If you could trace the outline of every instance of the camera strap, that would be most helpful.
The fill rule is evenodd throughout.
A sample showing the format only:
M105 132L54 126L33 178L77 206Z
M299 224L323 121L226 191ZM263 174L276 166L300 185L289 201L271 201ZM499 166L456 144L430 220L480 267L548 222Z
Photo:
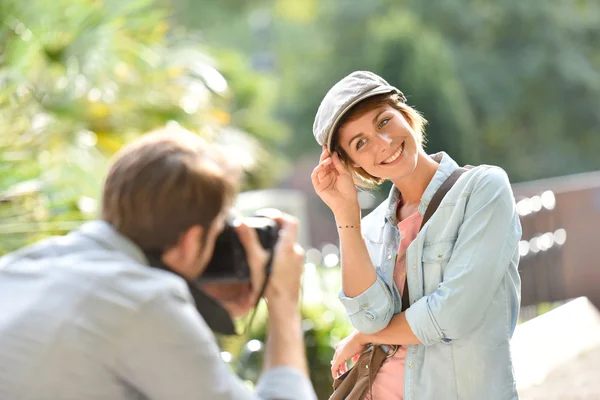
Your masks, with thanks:
M265 269L265 279L263 283L258 297L257 298L253 311L249 320L245 328L244 335L246 335L249 331L254 319L257 312L258 306L263 296L269 281L271 275L272 269L272 264L274 256L274 249L269 254L269 255Z
M223 306L218 302L206 294L201 290L196 282L188 280L171 269L161 261L160 252L144 252L150 267L167 271L175 274L183 278L186 282L189 290L194 300L196 308L199 313L210 328L215 332L226 335L233 335L237 334L232 318Z

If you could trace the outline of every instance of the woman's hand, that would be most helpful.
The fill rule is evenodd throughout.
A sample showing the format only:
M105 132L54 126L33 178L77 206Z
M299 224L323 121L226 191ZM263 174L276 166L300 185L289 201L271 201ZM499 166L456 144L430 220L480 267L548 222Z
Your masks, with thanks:
M324 146L318 164L311 174L312 183L316 192L332 211L339 223L346 224L354 224L360 222L360 208L358 202L357 191L350 172L346 166L342 164L337 153L331 155Z
M334 379L346 372L346 368L345 363L347 360L356 356L363 352L367 344L364 340L363 336L359 331L355 331L344 339L336 346L336 350L332 361L331 370L332 376Z

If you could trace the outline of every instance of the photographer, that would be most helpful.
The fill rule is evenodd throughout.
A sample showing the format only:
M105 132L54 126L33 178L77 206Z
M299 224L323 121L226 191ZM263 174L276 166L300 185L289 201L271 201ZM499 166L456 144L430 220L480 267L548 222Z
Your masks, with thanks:
M121 150L110 168L104 187L101 220L89 222L65 236L50 238L0 258L0 399L18 400L23 399L170 399L316 399L308 376L298 305L300 278L304 260L302 250L297 243L297 222L289 216L274 217L280 228L273 254L259 242L256 230L241 223L235 229L247 255L249 281L225 284L212 283L200 291L195 284L211 260L217 239L226 225L237 184L236 176L211 147L189 132L168 130L149 134ZM265 293L269 315L264 372L253 395L221 359L219 349L207 321L223 321L219 304L232 316L245 315L257 301L266 281ZM270 263L269 281L265 268Z

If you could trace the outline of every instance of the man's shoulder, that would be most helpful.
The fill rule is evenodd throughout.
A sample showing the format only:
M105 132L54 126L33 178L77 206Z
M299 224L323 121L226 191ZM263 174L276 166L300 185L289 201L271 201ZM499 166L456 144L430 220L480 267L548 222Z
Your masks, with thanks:
M174 296L182 300L192 302L191 295L184 279L173 273L146 265L117 252L103 252L99 251L89 253L82 259L77 270L72 272L86 279L92 279L96 281L96 290L113 292L125 297L134 304L140 306L156 297L165 296ZM76 260L66 262L63 268L70 269Z
M4 271L7 279L17 279L24 274L35 276L47 286L55 288L76 302L79 296L81 302L86 298L91 302L94 298L115 299L115 305L120 304L125 308L135 309L155 297L164 294L178 297L186 301L193 301L185 280L173 273L145 265L142 261L120 251L96 246L95 243L68 236L50 238L0 258L0 270Z

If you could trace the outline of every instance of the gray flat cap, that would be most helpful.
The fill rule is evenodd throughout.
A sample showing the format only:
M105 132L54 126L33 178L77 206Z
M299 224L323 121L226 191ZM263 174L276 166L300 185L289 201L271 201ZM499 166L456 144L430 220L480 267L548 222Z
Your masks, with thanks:
M401 91L391 85L381 77L373 73L366 71L355 71L342 79L331 88L322 101L318 109L313 126L313 133L316 140L321 146L326 144L329 151L331 151L331 143L334 131L342 118L354 105L367 98L377 95L387 93L395 93L399 94L402 101L406 103L406 99Z

